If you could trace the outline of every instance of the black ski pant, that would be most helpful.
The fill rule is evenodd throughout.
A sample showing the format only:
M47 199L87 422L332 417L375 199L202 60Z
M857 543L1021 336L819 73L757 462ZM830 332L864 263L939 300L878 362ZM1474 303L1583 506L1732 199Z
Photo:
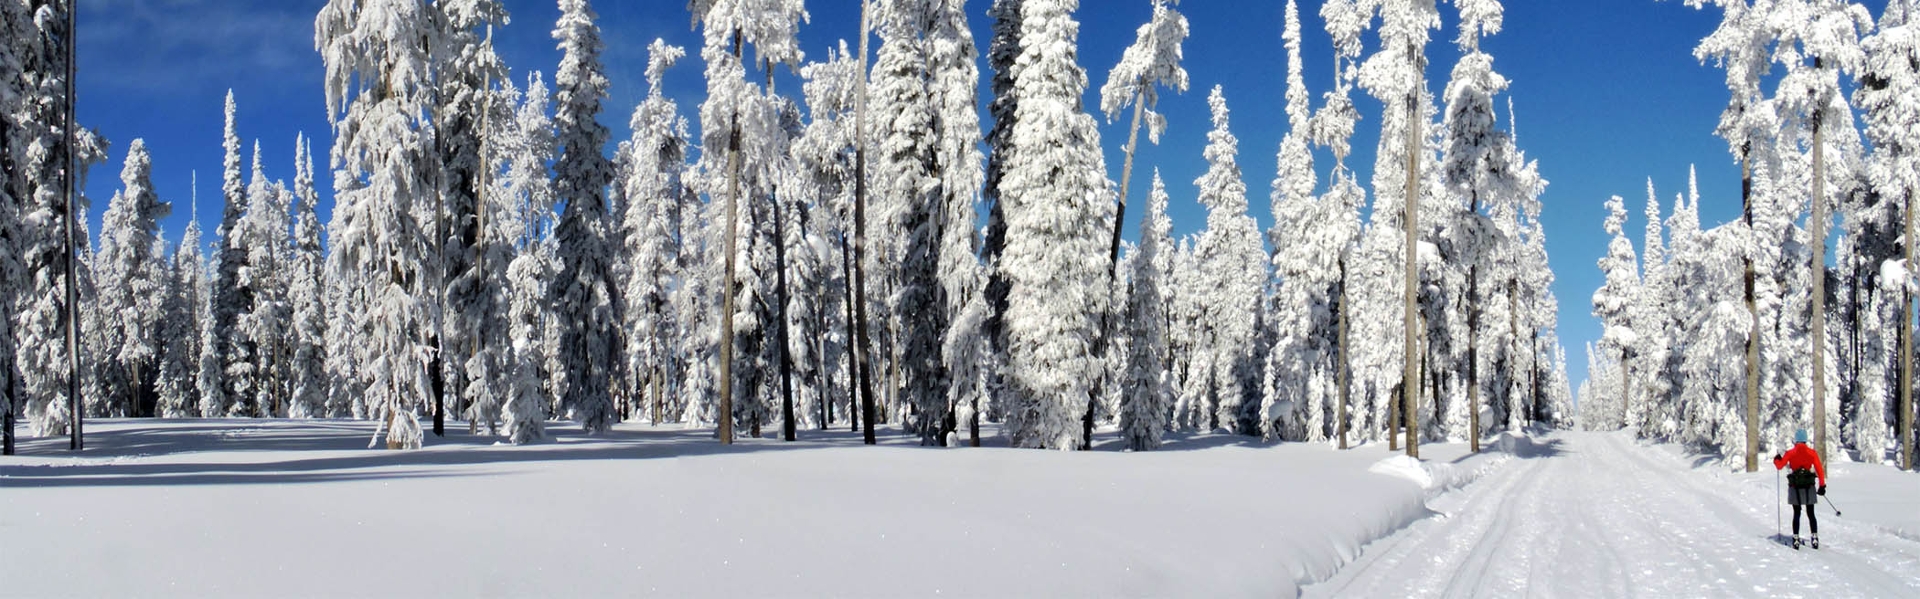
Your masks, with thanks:
M1794 516L1793 521L1793 534L1797 536L1800 532L1800 519L1802 514L1803 508L1809 524L1810 533L1817 536L1818 532L1817 518L1815 514L1814 506L1810 505L1805 506L1799 505L1793 505Z

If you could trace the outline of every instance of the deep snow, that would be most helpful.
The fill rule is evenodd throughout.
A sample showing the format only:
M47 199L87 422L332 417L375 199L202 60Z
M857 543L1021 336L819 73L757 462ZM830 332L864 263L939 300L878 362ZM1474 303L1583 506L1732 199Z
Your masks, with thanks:
M523 447L498 446L459 430L419 451L366 450L371 424L345 421L102 421L89 424L88 450L69 456L63 439L34 440L0 469L0 593L30 596L339 596L939 596L984 597L1153 596L1291 596L1301 581L1322 580L1359 553L1360 546L1431 514L1422 501L1437 491L1368 468L1393 454L1379 446L1340 452L1321 445L1261 443L1244 437L1174 437L1164 451L1141 453L916 447L906 436L890 435L882 447L864 447L848 432L804 432L800 444L753 438L723 449L708 432L627 424L600 438L581 437L557 423L558 443ZM1440 479L1460 480L1503 459L1496 455L1474 456L1457 465L1461 446L1426 445Z
M1229 436L1175 436L1163 452L1090 452L916 447L914 438L890 433L879 447L863 447L851 433L803 431L800 444L755 438L722 448L706 432L628 424L589 439L556 422L557 442L525 447L500 446L457 427L419 451L367 450L371 424L345 421L106 421L91 424L88 450L69 455L63 439L30 440L19 457L0 459L0 596L956 596L961 597L1270 596L1916 596L1920 589L1920 528L1913 510L1920 477L1879 465L1835 464L1831 497L1848 515L1822 514L1824 550L1796 552L1773 542L1773 472L1732 474L1716 461L1634 441L1624 433L1559 433L1499 439L1471 457L1460 444L1423 444L1420 463L1372 445L1345 452L1314 444L1272 444Z

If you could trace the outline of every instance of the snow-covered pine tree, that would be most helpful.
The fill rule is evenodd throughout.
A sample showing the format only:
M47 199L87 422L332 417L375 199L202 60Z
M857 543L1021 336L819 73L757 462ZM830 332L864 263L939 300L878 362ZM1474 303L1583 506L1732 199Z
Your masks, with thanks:
M1424 81L1425 47L1440 21L1436 3L1418 0L1334 0L1320 9L1338 54L1358 56L1376 13L1380 18L1378 48L1357 67L1356 82L1384 105L1373 179L1374 202L1370 222L1349 267L1361 277L1353 283L1355 315L1352 335L1360 352L1353 358L1370 404L1389 415L1387 435L1397 448L1397 430L1419 431L1417 400L1419 396L1420 347L1417 323L1418 259L1421 247L1433 248L1430 242L1419 241L1421 214L1436 218L1446 214L1440 205L1419 206L1421 197L1439 198L1424 181L1436 173L1426 131L1435 111ZM1408 455L1417 456L1417 434L1409 437ZM1402 319L1384 318L1398 304ZM1394 339L1401 341L1399 353L1391 350Z
M1262 360L1261 432L1270 439L1282 436L1288 420L1295 420L1303 441L1325 440L1325 404L1320 397L1306 394L1329 370L1318 368L1331 347L1323 326L1328 320L1315 317L1330 314L1329 279L1338 275L1337 269L1324 269L1330 257L1337 268L1341 249L1322 247L1312 243L1324 227L1334 224L1319 218L1322 206L1312 196L1317 183L1311 150L1311 110L1300 58L1301 34L1297 1L1288 1L1282 38L1288 53L1286 103L1289 128L1280 144L1271 200L1274 227L1267 232L1269 276L1264 290L1266 302L1263 318L1262 344L1268 348Z
M262 163L260 145L255 143L252 181L248 187L248 207L236 237L247 249L246 266L239 271L240 293L250 301L235 325L251 360L230 364L228 373L235 382L233 399L228 406L228 415L248 417L283 417L286 413L286 400L290 393L287 367L290 355L291 305L288 296L291 252L289 191L279 182L269 183ZM252 387L238 386L243 381Z
M1828 438L1838 438L1839 418L1828 419L1828 412L1837 410L1837 397L1829 401L1827 362L1830 340L1826 333L1826 245L1830 207L1848 195L1848 188L1856 179L1861 151L1851 106L1840 85L1840 77L1856 74L1866 59L1859 38L1875 25L1865 6L1841 0L1773 0L1778 18L1773 22L1778 38L1774 59L1786 67L1775 98L1787 129L1801 132L1804 137L1784 135L1780 142L1796 144L1810 154L1811 217L1808 221L1810 246L1811 320L1808 349L1811 353L1813 446L1824 456L1828 455Z
M162 348L158 329L169 282L164 254L153 253L159 231L158 220L170 213L170 205L159 200L151 181L152 159L143 140L135 139L129 147L121 177L123 188L113 198L103 218L99 253L97 257L98 301L92 308L100 313L104 328L98 332L105 341L96 369L107 395L89 398L93 413L121 417L150 415L151 393Z
M445 383L434 399L435 434L444 433L445 401L461 402L470 394L463 364L477 353L483 315L489 311L487 291L480 282L488 276L479 272L479 197L482 192L484 113L490 107L492 81L506 79L507 67L493 49L491 27L508 22L508 13L499 0L441 0L433 2L429 14L435 29L431 52L435 83L434 140L438 178L433 245L438 268L431 273L439 292L434 376Z
M870 297L891 297L882 313L892 329L898 329L899 358L906 384L905 401L917 416L907 426L921 435L923 445L943 444L945 419L950 412L947 403L948 372L941 358L941 345L949 320L944 289L939 282L939 261L946 214L940 203L936 154L937 138L929 55L933 43L928 34L932 10L929 0L882 0L875 5L876 30L882 41L873 67L870 104L874 118L870 130L873 137L870 213L884 231L899 231L899 235L878 235L865 258Z
M1668 255L1661 226L1660 205L1651 179L1649 179L1645 212L1646 222L1642 246L1643 282L1628 318L1640 341L1633 371L1636 376L1634 386L1642 405L1641 435L1657 439L1674 440L1679 433L1676 406L1671 397L1671 375L1668 371L1670 352L1674 342L1670 325L1672 321L1665 312L1672 307L1669 302L1672 292Z
M1694 56L1703 63L1711 59L1726 72L1725 83L1731 95L1715 133L1728 142L1733 157L1742 167L1743 224L1749 233L1754 229L1756 205L1756 172L1764 171L1772 159L1770 139L1778 117L1772 104L1766 101L1759 86L1770 68L1771 54L1768 47L1772 38L1768 25L1771 3L1755 3L1751 0L1684 0L1687 6L1703 10L1709 3L1722 8L1723 18L1717 29L1695 47ZM1760 399L1761 320L1754 260L1749 254L1744 274L1745 304L1751 318L1746 351L1745 380L1746 468L1748 472L1758 471L1761 421ZM1742 241L1743 246L1758 241Z
M311 143L302 133L296 141L296 175L292 192L296 217L287 274L290 326L286 389L290 391L287 414L295 418L325 417L329 382L325 367L327 313L322 295L324 265L317 212L318 196L315 189Z
M554 234L559 244L559 269L547 292L561 326L556 343L568 385L559 400L587 434L605 433L617 419L609 392L618 354L619 288L613 277L614 245L605 189L613 178L612 165L604 153L609 131L596 121L609 84L603 74L599 55L603 49L595 14L586 0L561 0L562 14L553 32L564 53L556 79L555 123L558 154L555 167L557 197L565 207Z
M986 108L994 124L986 133L985 142L987 151L981 197L987 206L987 216L980 254L985 272L983 294L987 304L987 314L982 321L983 333L993 349L988 355L1004 358L1010 355L1007 345L1006 317L1011 280L1001 265L1006 245L1007 215L1001 184L1012 164L1015 147L1012 136L1019 102L1015 74L1021 68L1018 58L1024 51L1021 36L1024 0L994 0L987 13L993 21L988 47L987 63L992 72L989 87L992 97ZM1013 393L1008 371L1004 369L988 371L989 405L1001 406L1011 402Z
M1492 268L1493 253L1506 242L1494 215L1507 216L1501 220L1511 222L1516 212L1514 205L1521 199L1508 168L1507 154L1513 151L1510 136L1498 130L1493 98L1507 88L1509 82L1492 68L1493 58L1481 49L1481 37L1499 33L1503 23L1503 8L1498 0L1455 0L1461 16L1457 41L1462 54L1446 89L1442 173L1450 192L1466 199L1466 210L1455 217L1447 230L1458 260L1466 263L1467 287L1464 295L1467 312L1466 384L1469 418L1467 435L1472 451L1478 451L1485 428L1479 420L1481 392L1484 386L1479 351L1485 309L1494 286L1481 287L1482 275Z
M865 71L843 42L822 61L802 67L806 104L812 114L805 131L790 147L795 162L794 181L785 186L806 205L807 256L795 261L795 287L818 292L796 294L796 310L803 323L792 338L795 346L805 343L818 344L810 353L796 351L795 356L811 355L815 364L811 374L818 398L819 424L823 429L833 423L836 405L847 423L854 423L853 366L849 290L852 281L850 219L854 201L854 113L860 80ZM811 330L803 322L812 320Z
M1186 405L1182 412L1187 427L1210 430L1223 428L1238 433L1259 429L1252 416L1244 411L1247 390L1241 374L1253 356L1254 335L1262 292L1264 249L1256 224L1247 211L1246 187L1236 162L1237 140L1229 130L1229 113L1221 87L1215 86L1209 98L1214 126L1205 153L1210 169L1196 181L1200 202L1208 210L1208 224L1195 246L1195 258L1201 285L1191 290L1202 295L1201 336L1194 365L1195 373L1187 380L1188 390L1182 394Z
M199 390L197 382L205 320L203 316L207 302L207 270L202 251L202 238L197 219L197 173L194 177L195 199L193 209L179 246L175 249L169 267L171 280L163 319L158 332L164 347L158 371L157 392L158 396L157 415L168 419L199 416Z
M1875 33L1861 42L1865 55L1854 100L1864 114L1866 136L1874 149L1867 166L1868 180L1882 197L1892 199L1900 213L1899 234L1910 240L1916 238L1915 215L1920 195L1920 129L1912 125L1920 120L1920 22L1920 6L1912 0L1889 0ZM1899 281L1883 280L1881 284L1898 283L1895 293L1900 304L1898 335L1898 368L1894 446L1899 452L1897 463L1904 469L1914 468L1913 331L1914 242L1903 243Z
M945 292L945 310L950 320L943 342L942 360L951 378L946 401L955 415L947 429L951 434L961 421L967 422L973 444L977 445L977 418L996 365L983 328L990 309L982 292L987 276L980 263L977 200L984 190L978 98L979 85L978 52L963 0L931 0L931 24L928 29L931 91L937 136L935 159L940 185L939 208L944 212L939 254L939 281Z
M1013 446L1070 449L1082 446L1080 421L1087 406L1089 382L1099 377L1099 363L1090 355L1097 333L1097 317L1107 309L1103 253L1113 204L1095 123L1080 105L1087 78L1077 63L1077 0L1030 0L1022 5L1020 66L1013 78L1019 100L1008 144L1012 153L998 191L1006 220L1005 245L999 266L1010 285L1004 320L1011 396L1005 417Z
M328 116L335 129L334 159L336 194L330 238L329 276L343 281L345 294L360 298L343 308L353 313L351 328L330 326L336 340L352 344L353 373L371 417L381 419L388 449L418 448L423 440L417 414L429 397L431 295L423 285L430 259L431 234L415 215L434 191L423 118L431 104L430 61L420 40L429 39L432 29L425 5L405 0L331 0L317 15L315 44L325 63Z
M1153 109L1157 104L1159 86L1184 94L1188 86L1188 75L1180 63L1183 53L1182 45L1188 34L1188 24L1184 16L1170 7L1167 0L1154 0L1150 20L1137 29L1135 42L1126 49L1101 89L1101 109L1110 123L1130 106L1134 109L1127 142L1108 253L1107 284L1114 297L1123 298L1125 291L1115 286L1126 207L1139 132L1144 120L1149 132L1149 140L1157 145L1165 126L1165 118ZM1100 315L1100 328L1093 351L1098 358L1117 364L1126 357L1114 349L1111 337L1124 337L1125 330L1118 328L1113 321L1120 316L1110 311ZM1120 385L1124 368L1105 367L1100 370L1105 376L1095 382L1095 394L1118 398L1121 394L1110 388ZM1083 419L1083 434L1090 446L1097 407L1091 401ZM1126 301L1110 302L1115 309Z
M1153 110L1157 105L1159 85L1183 94L1189 86L1188 74L1180 64L1183 56L1183 43L1190 31L1184 15L1169 7L1169 0L1154 0L1150 20L1137 29L1135 42L1125 50L1119 63L1109 71L1107 82L1101 88L1101 109L1110 123L1131 105L1134 109L1120 185L1121 189L1110 248L1109 279L1118 260L1118 252L1131 173L1140 129L1144 122L1149 132L1149 140L1157 146L1166 123L1163 115Z
M773 172L785 154L785 133L777 101L748 80L743 47L750 45L769 70L774 63L795 67L803 58L796 36L797 26L808 17L800 0L693 0L688 7L703 28L702 58L707 62L708 97L701 107L702 154L699 162L710 203L728 206L721 218L721 243L709 249L723 253L714 262L726 265L716 291L722 294L719 368L721 424L718 437L725 443L732 443L734 422L755 423L761 401L736 397L741 393L760 393L762 368L737 369L736 362L764 360L763 350L777 347L765 342L765 326L775 324L761 308L771 289L769 270L755 267L753 252L761 246L754 216L771 208L754 205L753 199L772 196ZM743 254L749 257L744 279L736 265ZM745 345L746 351L736 353L736 345Z
M1131 285L1124 322L1131 327L1120 413L1121 436L1128 449L1142 451L1157 449L1161 444L1172 406L1167 372L1168 334L1166 308L1168 298L1173 292L1169 280L1174 250L1171 238L1171 222L1166 213L1168 198L1164 183L1156 170L1141 228L1141 243L1130 253Z
M242 179L240 150L241 142L237 132L234 92L230 89L226 97L222 196L224 201L221 221L215 232L217 248L212 257L213 265L210 281L211 320L202 349L202 363L198 385L201 390L201 412L210 417L227 415L230 405L240 401L239 390L252 389L252 380L247 377L250 354L236 328L240 316L250 308L240 282L240 272L249 253L244 245L241 220L247 205L246 183Z
M556 148L553 127L548 111L549 90L537 72L530 76L524 97L508 85L503 96L520 103L509 117L489 122L489 155L498 157L498 177L493 180L485 205L489 215L481 239L488 250L482 259L485 264L507 264L503 272L489 265L480 272L500 273L501 280L493 284L500 313L497 317L509 331L508 344L488 344L491 361L501 373L493 385L480 386L480 391L499 394L499 411L506 438L518 445L543 439L550 402L543 372L551 346L543 325L551 320L546 313L546 285L551 276L541 252L550 233L555 195L548 167ZM489 402L478 396L468 398L476 408L486 408ZM471 416L492 421L490 414L480 413Z
M669 385L681 317L672 311L671 294L680 272L681 245L679 238L681 206L687 202L687 187L680 176L685 172L689 142L686 119L680 115L677 104L662 94L661 87L666 71L685 55L685 50L656 39L649 47L648 94L632 115L629 170L617 185L623 186L628 199L623 224L630 269L622 290L626 306L623 325L628 344L626 368L638 383L643 396L654 395L654 406L660 405L658 394ZM658 423L661 419L657 411L649 413L648 421Z
M1629 398L1632 356L1639 344L1638 336L1632 327L1629 317L1640 286L1639 266L1632 244L1625 236L1623 226L1627 218L1624 199L1614 195L1607 203L1609 214L1604 228L1612 236L1608 254L1598 262L1606 282L1593 294L1593 313L1603 324L1602 349L1611 351L1620 356L1616 375L1620 377L1616 388L1625 424L1630 425L1639 424L1639 409ZM1609 399L1588 397L1588 401L1613 401Z
M12 27L25 35L1 43L13 43L21 73L31 73L16 92L17 109L8 115L13 163L7 171L14 182L19 221L16 255L25 274L13 303L16 407L24 401L24 413L36 435L47 436L67 433L72 423L66 403L76 362L84 383L87 357L80 346L86 333L68 344L69 324L81 325L67 318L70 296L87 294L86 269L88 236L70 236L86 219L70 220L65 186L70 181L76 194L84 190L89 168L106 160L107 141L69 120L65 112L69 66L63 44L72 37L65 27L67 5L41 5L27 20ZM84 214L88 201L83 195L74 198L74 208ZM69 142L68 124L74 137Z

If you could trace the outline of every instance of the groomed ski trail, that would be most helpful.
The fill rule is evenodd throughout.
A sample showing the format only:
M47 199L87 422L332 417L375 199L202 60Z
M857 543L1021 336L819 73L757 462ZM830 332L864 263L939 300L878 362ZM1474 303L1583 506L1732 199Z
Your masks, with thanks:
M1714 475L1710 469L1696 469L1676 457L1639 445L1624 433L1565 432L1551 435L1508 465L1466 488L1436 497L1429 506L1441 514L1367 546L1360 557L1325 582L1302 589L1306 597L1881 597L1920 596L1920 544L1838 516L1823 504L1820 509L1823 550L1794 550L1774 540L1774 481ZM1844 493L1844 481L1834 480L1834 493Z

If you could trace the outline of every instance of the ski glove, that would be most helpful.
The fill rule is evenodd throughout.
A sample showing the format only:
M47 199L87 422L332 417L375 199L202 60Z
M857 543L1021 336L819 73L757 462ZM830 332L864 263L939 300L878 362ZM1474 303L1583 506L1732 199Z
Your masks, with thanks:
M1818 488L1817 493L1818 495L1822 496L1826 495L1827 489L1825 485L1822 485Z

